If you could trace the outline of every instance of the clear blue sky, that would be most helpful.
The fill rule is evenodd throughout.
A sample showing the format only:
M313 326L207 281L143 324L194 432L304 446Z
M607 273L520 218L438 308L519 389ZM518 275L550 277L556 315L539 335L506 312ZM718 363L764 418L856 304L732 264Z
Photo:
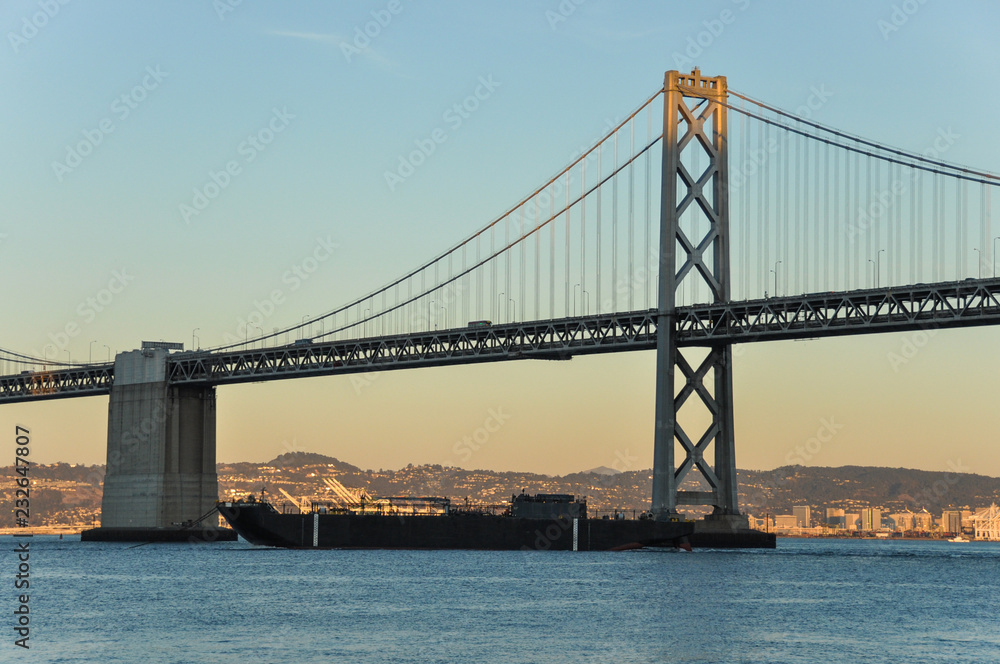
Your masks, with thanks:
M817 120L904 148L921 151L940 129L952 127L960 136L948 159L999 171L997 116L1000 8L990 3L898 2L655 2L423 3L245 2L234 8L220 2L10 2L0 6L0 75L4 91L0 108L0 346L37 353L72 322L82 330L64 346L75 361L133 348L144 338L190 342L195 328L204 346L218 344L274 288L286 295L265 326L286 326L368 291L463 238L558 170L612 120L631 110L661 85L664 70L698 65L707 75L726 74L731 87L793 111L819 85L834 93ZM549 364L454 368L384 374L366 386L344 376L219 389L219 460L264 460L293 448L327 453L368 468L430 463L561 473L602 465L651 466L653 355L637 353ZM1000 476L995 392L1000 365L994 329L939 332L910 362L894 371L886 358L908 339L900 335L745 347L736 361L737 464L755 469L779 466L830 417L844 426L808 463L819 465L870 464L945 469L950 460ZM0 422L29 424L36 432L38 461L104 462L106 397L3 407ZM384 177L403 153L441 126L449 137L414 175L390 191ZM454 452L455 443L477 431L494 408L506 408L511 420L469 459ZM187 223L181 209L232 160L240 167L215 198ZM312 253L320 239L339 245L331 258L296 288L282 276ZM482 77L497 86L476 112L452 129L443 114L475 90ZM119 278L129 282L99 311L86 303ZM277 128L273 142L256 148L246 138L268 127ZM385 23L367 45L354 37L379 17ZM69 155L83 141L86 156Z

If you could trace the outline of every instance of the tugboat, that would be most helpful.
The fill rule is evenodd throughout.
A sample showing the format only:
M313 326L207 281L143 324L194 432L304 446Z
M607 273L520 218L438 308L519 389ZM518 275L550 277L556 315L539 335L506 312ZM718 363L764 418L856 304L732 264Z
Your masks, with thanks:
M217 509L240 536L255 545L292 548L458 549L481 550L554 550L577 551L623 550L647 547L690 548L687 538L694 531L694 522L684 520L656 521L648 513L637 519L588 518L586 502L568 494L521 494L501 509L455 507L447 497L398 497L373 499L350 508L313 503L306 509L278 510L270 503L252 496L236 501L219 501Z

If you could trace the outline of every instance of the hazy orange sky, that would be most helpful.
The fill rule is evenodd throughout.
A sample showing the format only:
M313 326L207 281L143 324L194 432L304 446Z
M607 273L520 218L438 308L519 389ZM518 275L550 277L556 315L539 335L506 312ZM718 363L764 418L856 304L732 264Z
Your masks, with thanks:
M820 85L833 92L817 120L918 152L947 127L961 135L946 155L950 161L996 170L998 161L997 6L926 4L897 29L886 30L893 2L840 5L739 2L688 5L583 3L564 21L552 19L559 6L497 5L486 20L480 7L458 3L409 4L357 54L347 48L379 7L346 5L242 6L220 18L210 4L68 5L38 35L0 50L0 77L7 91L0 112L0 191L5 210L0 222L0 347L36 353L74 322L82 331L60 348L60 359L101 359L151 338L219 345L263 296L280 287L287 297L265 324L268 329L297 323L371 290L467 236L553 174L614 119L631 111L661 84L664 70L699 66L707 74L726 74L732 87L793 111ZM652 464L654 354L640 352L577 358L570 362L523 362L247 384L218 389L218 460L263 462L291 449L320 452L369 469L427 463L560 474L604 465L626 471ZM738 346L734 371L738 467L764 469L795 462L827 466L858 464L949 470L949 463L999 477L997 389L1000 355L996 328ZM108 397L94 397L0 407L0 439L18 423L32 428L36 462L104 463ZM490 75L501 85L411 178L391 191L384 176L415 141L443 123L443 113ZM243 157L244 139L284 111L296 117L198 216L186 220L178 210L229 160ZM294 289L282 276L311 253L319 237L338 243L334 256ZM52 167L107 119L113 129L70 171ZM132 279L100 312L84 305L109 285L118 271ZM17 1L0 8L0 25L17 27L36 5ZM809 440L831 423L835 433L819 445ZM913 355L903 365L891 362L893 354Z

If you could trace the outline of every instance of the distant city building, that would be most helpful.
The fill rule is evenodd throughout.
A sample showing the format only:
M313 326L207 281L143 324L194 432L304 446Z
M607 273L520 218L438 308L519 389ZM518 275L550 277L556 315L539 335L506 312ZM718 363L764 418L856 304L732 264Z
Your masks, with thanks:
M793 515L796 519L796 527L807 528L811 526L811 514L809 506L793 506Z
M922 511L914 515L915 526L915 530L925 532L930 532L933 528L933 518L931 514L925 510Z
M961 510L962 520L962 526L963 530L972 530L974 527L974 522L973 522L975 514L974 510L969 510Z
M775 521L775 528L780 530L783 529L789 529L796 528L798 523L798 518L794 515L777 515L774 517Z
M881 529L881 510L878 508L864 508L861 512L861 531L875 531Z
M844 519L845 517L845 527L849 530L858 530L860 523L860 515L857 513L846 513Z
M826 508L826 522L828 526L835 528L847 528L845 510L841 508Z
M962 516L961 511L953 510L947 510L942 513L941 526L944 531L952 533L962 533Z
M893 529L898 532L916 530L916 523L915 514L907 510L907 511L899 513L894 513L889 516L893 522Z

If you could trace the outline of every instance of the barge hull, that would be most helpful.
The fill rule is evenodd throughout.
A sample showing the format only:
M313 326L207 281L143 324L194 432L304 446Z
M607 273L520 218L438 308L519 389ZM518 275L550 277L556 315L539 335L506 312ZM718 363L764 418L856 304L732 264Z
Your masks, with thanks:
M561 517L550 519L533 519L477 514L458 514L433 516L354 514L282 514L266 503L219 503L219 511L239 534L251 544L292 548L460 549L489 550L564 550L597 551L648 546L674 547L686 544L683 540L694 531L694 523L685 521L616 520Z

